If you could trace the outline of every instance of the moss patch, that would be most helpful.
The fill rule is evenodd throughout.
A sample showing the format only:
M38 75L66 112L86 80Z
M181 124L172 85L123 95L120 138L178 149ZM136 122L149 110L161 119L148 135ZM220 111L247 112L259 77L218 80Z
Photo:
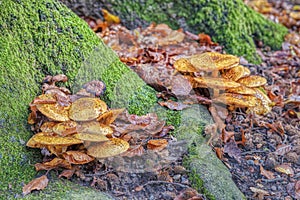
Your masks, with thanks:
M260 57L256 54L255 41L262 41L264 45L269 46L273 49L280 49L284 36L287 32L286 28L279 24L276 24L266 19L260 14L251 9L244 4L242 0L234 0L230 1L222 0L194 0L186 2L177 0L173 1L167 0L162 1L156 0L145 1L113 0L107 0L112 6L108 7L119 15L126 25L130 26L140 19L148 22L165 23L176 29L180 27L197 34L202 32L210 35L214 41L224 46L227 53L243 56L251 62L256 63L261 62Z

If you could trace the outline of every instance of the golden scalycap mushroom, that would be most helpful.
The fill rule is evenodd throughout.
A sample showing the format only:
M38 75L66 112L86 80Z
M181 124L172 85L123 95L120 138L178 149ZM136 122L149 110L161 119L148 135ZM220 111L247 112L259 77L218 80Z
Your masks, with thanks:
M244 85L248 87L257 87L265 85L267 82L267 80L263 77L255 75L251 75L251 76L244 77L238 80L237 82Z
M120 114L126 109L123 108L121 109L112 109L104 113L97 118L97 121L102 124L104 125L108 125L114 122L115 120L118 116Z
M44 145L49 145L64 146L68 146L76 144L81 144L82 142L83 141L72 137L63 137L55 136L39 135L37 134L32 137L32 138L37 144Z
M39 143L35 140L35 137L42 136L52 136L55 134L52 132L40 132L36 134L31 137L26 144L26 146L33 148L41 148L45 146L46 145L43 145Z
M213 100L213 101L223 103L223 104L238 107L252 107L256 106L257 100L257 98L253 96L237 94L229 93L224 93L214 99Z
M109 135L113 133L113 131L111 127L106 125L101 124L97 121L90 121L86 122L83 122L79 124L77 128L78 132L81 132L95 134Z
M77 133L72 136L73 137L77 139L79 139L83 141L98 142L100 142L109 141L109 140L105 135L99 134L83 133Z
M97 98L92 98L86 97L88 98L82 98L78 99L74 102L72 104L69 111L69 118L75 121L88 121L96 119L99 115L106 111L107 111L107 106L105 102Z
M181 58L177 60L173 63L175 64L173 65L176 70L180 72L195 72L200 71L192 65L188 59L184 58Z
M111 138L110 141L105 142L101 143L95 143L87 148L87 154L94 157L99 158L104 158L114 156L122 153L128 150L129 146L129 143L126 141L121 139L115 138Z
M249 88L245 86L241 85L241 86L234 88L227 89L226 92L231 93L239 94L250 95L254 95L256 94L255 90L254 90L251 88Z
M239 58L235 56L226 54L222 54L215 52L206 52L206 53L195 55L194 55L189 58L190 62L193 66L199 70L204 71L212 71L225 69L229 69L238 65L239 63Z
M53 132L53 127L57 124L59 123L57 122L44 122L40 128L41 131L44 132Z
M69 107L70 106L61 106L57 103L53 104L37 104L36 106L39 111L44 115L50 119L54 120L55 121L60 121L60 122L64 121L68 121L69 119L68 113Z
M59 123L54 126L53 126L52 130L59 135L64 136L66 136L72 134L76 132L77 123L74 121L70 121L72 120L68 121L67 121Z
M271 111L271 108L272 102L266 94L258 88L254 88L255 93L255 97L260 100L259 104L254 109L254 110L256 113L257 114L265 114Z
M236 82L221 78L205 77L198 77L193 79L199 84L198 87L203 87L205 88L210 87L208 88L222 89L235 88L240 86L240 84Z
M250 73L249 69L241 65L237 65L239 66L236 66L230 69L226 70L227 71L222 74L222 76L223 78L228 79L233 81L237 81L239 79L243 77L251 75L250 74Z

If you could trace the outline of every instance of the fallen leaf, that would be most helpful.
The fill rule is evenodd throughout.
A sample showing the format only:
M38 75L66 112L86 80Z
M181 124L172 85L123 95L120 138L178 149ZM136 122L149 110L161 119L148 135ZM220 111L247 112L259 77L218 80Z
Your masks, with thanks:
M296 199L300 199L300 180L298 180L295 184L295 197Z
M292 150L294 148L290 145L286 145L283 144L279 145L276 147L276 151L274 153L277 155L283 156L284 155Z
M36 163L35 166L36 171L46 170L50 170L56 168L63 167L61 168L71 169L71 164L67 161L63 159L55 157L55 158L48 162L40 163Z
M169 101L159 101L158 103L159 105L164 106L172 110L182 110L189 107L189 106L181 102L176 102L172 100L167 100Z
M109 25L114 24L118 24L120 23L120 19L119 17L114 15L110 13L105 9L102 9L103 16L105 20L108 24Z
M30 193L32 192L30 191L37 190L41 190L45 188L48 184L49 181L46 175L44 175L31 181L23 187L22 191L24 196Z
M241 152L240 147L239 149L236 143L236 142L232 139L224 145L224 153L226 153L231 157L238 161L240 164L241 160Z
M158 139L156 140L149 140L147 144L147 148L151 150L157 151L161 151L163 149L168 145L168 141L165 139Z
M293 175L294 173L293 167L292 169L289 164L284 163L284 164L277 165L275 168L275 171L283 173L289 175Z
M129 148L126 152L121 155L124 156L131 157L138 156L142 156L144 154L145 150L143 146L141 145L140 145L133 147Z
M94 160L94 157L92 157L86 154L79 151L68 151L62 154L62 155L65 160L72 164L85 164L90 162Z
M64 177L68 179L70 179L73 175L75 171L74 169L65 169L67 170L63 170L61 174L60 173L59 178Z
M264 176L268 179L274 179L275 177L273 172L266 170L261 166L263 165L260 165L260 174Z

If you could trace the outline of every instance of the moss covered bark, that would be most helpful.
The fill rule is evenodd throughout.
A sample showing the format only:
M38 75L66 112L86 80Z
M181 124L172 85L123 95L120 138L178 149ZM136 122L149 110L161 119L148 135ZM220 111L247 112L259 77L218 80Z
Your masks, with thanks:
M26 148L25 144L32 134L27 123L28 105L36 95L40 93L41 82L43 77L49 74L53 75L63 73L69 77L68 85L72 88L86 81L94 79L103 79L107 84L107 101L112 101L114 92L123 93L114 89L124 74L136 79L137 87L128 88L127 92L130 96L131 101L145 98L145 104L156 100L154 91L150 88L124 65L118 59L112 50L106 47L102 42L88 27L85 22L64 6L55 1L47 0L26 0L18 1L8 0L0 2L0 100L1 104L0 111L0 195L1 199L20 195L23 184L28 182L36 175L33 164L39 160L40 152ZM136 109L144 110L143 101L131 109L133 113ZM143 97L139 96L138 91L144 91ZM127 106L128 104L117 104L121 106ZM57 187L55 190L63 191ZM89 65L94 61L93 65Z
M183 112L166 111L160 107L155 106L156 99L154 90L146 85L139 77L120 62L112 50L106 47L82 20L64 6L53 0L9 0L0 2L0 100L1 104L0 111L0 199L9 199L21 196L21 187L37 175L32 165L41 159L39 151L26 148L25 144L32 134L27 123L28 105L36 95L40 93L40 82L45 75L66 74L70 80L67 85L74 91L78 90L84 82L96 79L103 80L107 85L105 99L111 107L127 107L131 113L144 114L150 111L157 111L160 117L177 126L176 135L178 139L187 140L189 146L201 144L204 139L198 134L201 130L201 124L209 123L210 115L204 115L205 109L193 109ZM47 199L51 198L62 199L83 199L87 197L96 197L102 199L110 198L101 193L75 185L67 181L58 181L50 175L50 186L41 192L30 195L26 199ZM200 177L203 182L202 190L213 197L219 197L217 191L223 188L221 184L219 188L210 188L204 176L212 176L208 173ZM221 174L226 174L220 171L218 179L226 180L231 184L229 188L235 188L232 192L236 195L240 195L239 191L230 179L221 177ZM210 165L210 171L216 171L215 166ZM215 158L215 163L223 164ZM193 167L193 165L187 164L187 166Z
M280 48L285 34L287 33L287 29L281 25L272 22L266 19L260 14L251 9L244 4L242 0L194 0L188 1L172 0L139 0L135 1L127 0L90 0L86 1L78 0L61 0L76 12L95 16L99 18L99 11L101 7L107 8L121 17L125 25L131 28L145 24L144 22L166 23L175 29L181 27L192 32L197 34L202 32L210 35L214 41L224 46L227 53L243 56L253 63L259 63L262 59L256 54L255 41L262 41L264 45L269 46L273 49ZM85 12L77 7L78 4L84 4L90 8L96 8Z

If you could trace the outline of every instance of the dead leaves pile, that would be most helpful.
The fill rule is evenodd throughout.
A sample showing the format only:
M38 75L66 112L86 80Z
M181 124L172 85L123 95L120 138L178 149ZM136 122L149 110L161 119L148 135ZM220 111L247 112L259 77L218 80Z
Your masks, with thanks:
M40 148L42 153L45 157L44 162L35 164L36 171L46 170L47 171L61 168L66 169L61 173L60 177L70 178L79 169L75 166L86 164L95 160L95 158L100 159L122 154L129 150L127 154L132 156L133 153L132 148L139 146L144 149L156 151L160 151L168 145L168 139L159 139L166 136L171 128L165 125L165 121L160 121L155 114L150 114L143 116L130 115L123 109L109 109L105 102L94 95L100 96L105 89L105 84L100 81L92 81L84 85L82 90L72 96L68 89L56 86L56 82L66 82L68 78L64 75L59 75L55 76L47 76L43 82L43 93L34 99L30 104L30 113L28 117L28 123L32 125L32 129L35 133L29 140L26 145L32 148ZM34 190L39 190L44 189L48 183L47 175L43 175L24 186L23 191L24 196ZM137 153L141 156L145 152L141 150ZM118 118L118 122L114 122Z

